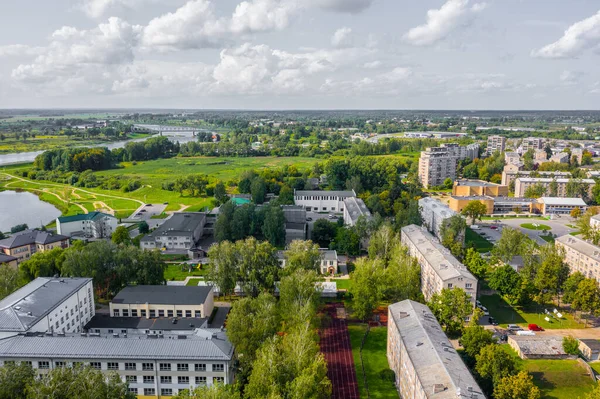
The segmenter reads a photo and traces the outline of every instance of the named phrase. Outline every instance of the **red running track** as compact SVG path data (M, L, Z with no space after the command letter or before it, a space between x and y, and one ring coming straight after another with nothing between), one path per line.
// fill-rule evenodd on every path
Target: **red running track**
M331 318L331 324L325 329L321 331L321 335L320 346L328 365L328 376L332 384L332 399L359 399L359 394L354 363L352 353L350 339L345 318L344 320L337 317L337 308L343 308L343 304L339 303L326 304L325 311Z

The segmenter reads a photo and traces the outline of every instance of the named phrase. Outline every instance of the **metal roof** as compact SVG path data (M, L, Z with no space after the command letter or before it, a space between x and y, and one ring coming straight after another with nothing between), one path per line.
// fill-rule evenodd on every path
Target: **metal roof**
M547 205L553 205L572 206L576 206L587 207L587 205L583 199L579 198L569 198L547 197L540 197L539 201Z
M364 216L367 218L371 218L371 213L362 199L354 197L350 197L343 200L345 208L353 222L356 223L356 222L360 216Z
M75 335L61 336L26 336L22 335L0 340L0 358L41 358L64 359L126 359L149 360L159 359L170 360L193 360L228 361L232 359L233 347L223 332L214 332L209 339L205 330L196 335L186 335L186 339L179 339L175 336L167 336L159 338L137 335L128 338L107 336L101 337Z
M155 241L155 237L160 236L191 236L198 226L203 223L206 217L206 213L194 212L187 212L185 213L175 213L169 218L153 232L143 237L141 241Z
M70 216L61 217L57 218L60 223L67 223L79 221L91 220L95 220L96 218L109 217L115 219L114 215L110 215L102 212L91 212L87 214L82 214Z
M0 247L11 249L33 244L41 244L43 245L70 239L66 236L35 230L26 230L14 234L10 237L2 240L0 240Z
M212 286L179 286L157 285L139 285L137 286L128 286L121 290L112 300L112 304L143 304L147 303L152 304L177 305L198 305L204 303L212 289Z
M105 315L96 314L88 323L84 328L88 330L93 329L125 329L148 330L158 330L169 331L173 330L182 331L187 330L192 331L203 326L207 323L208 318L186 318L180 317L172 318L156 318L134 317L112 317Z
M389 311L391 318L390 323L394 323L398 331L416 374L427 396L442 399L462 397L479 398L485 398L484 394L441 328L435 317L427 306L410 300L406 300L389 306ZM434 388L445 388L434 395Z
M573 179L559 178L554 179L550 178L526 178L520 177L516 179L522 181L520 182L537 183L537 182L544 183L549 183L553 181L555 181L559 183L567 183ZM595 184L595 180L591 179L574 179L574 181L589 184Z
M344 197L344 198L357 196L353 190L349 191L329 191L307 190L296 190L294 194L296 196L327 196Z
M90 278L51 278L39 277L0 301L0 331L25 332L85 285L93 280Z

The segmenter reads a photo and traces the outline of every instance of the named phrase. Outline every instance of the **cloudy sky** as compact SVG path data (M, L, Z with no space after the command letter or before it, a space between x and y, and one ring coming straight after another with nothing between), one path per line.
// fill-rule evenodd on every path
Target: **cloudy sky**
M0 108L136 107L266 109L600 109L600 6L597 0L91 0L32 0L24 1L2 1L0 8Z

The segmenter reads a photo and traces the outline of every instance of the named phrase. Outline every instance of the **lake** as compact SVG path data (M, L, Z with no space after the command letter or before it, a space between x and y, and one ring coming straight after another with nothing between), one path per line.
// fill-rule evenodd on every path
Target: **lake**
M36 156L44 152L45 151L36 151L32 152L13 153L5 154L0 154L0 166L10 165L22 163L29 163L33 162ZM196 137L192 136L191 133L187 134L182 132L180 133L163 133L164 136L169 138L171 141L178 142L181 144L196 140ZM146 140L151 137L145 137L145 138L130 140L113 142L104 144L100 144L88 146L80 146L83 147L106 147L110 150L123 147L130 142L141 142Z
M4 191L0 193L0 231L7 232L12 227L16 225L25 223L31 228L35 228L49 223L61 215L61 212L51 204L41 201L36 195L26 192Z

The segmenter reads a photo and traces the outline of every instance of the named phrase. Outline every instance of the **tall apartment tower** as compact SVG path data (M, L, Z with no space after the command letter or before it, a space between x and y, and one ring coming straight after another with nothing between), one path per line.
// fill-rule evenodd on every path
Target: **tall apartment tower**
M522 146L521 145L523 154L524 153L531 149L535 151L538 150L542 150L544 147L544 141L542 138L530 137L528 138L523 139Z
M497 151L500 152L505 152L506 142L506 137L500 136L489 136L487 141L487 145L486 156L490 156Z
M429 148L422 152L419 161L419 178L422 184L426 188L442 185L447 178L454 180L456 179L456 170L458 157L451 152L448 148L440 147L435 147Z

